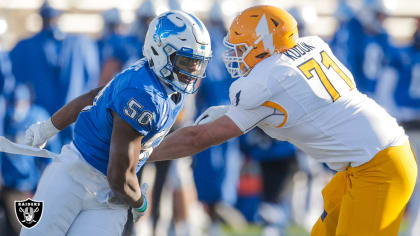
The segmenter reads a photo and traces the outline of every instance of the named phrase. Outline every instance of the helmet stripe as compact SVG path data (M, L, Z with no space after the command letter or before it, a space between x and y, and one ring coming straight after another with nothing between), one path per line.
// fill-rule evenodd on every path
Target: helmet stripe
M197 24L199 27L201 31L202 34L204 31L205 30L203 25L199 19L193 15L189 13L187 13L192 19L193 17L193 19Z
M264 14L263 14L256 28L256 33L258 37L263 40L264 48L269 50L272 55L274 52L273 36L269 32L268 24L266 19L266 15Z

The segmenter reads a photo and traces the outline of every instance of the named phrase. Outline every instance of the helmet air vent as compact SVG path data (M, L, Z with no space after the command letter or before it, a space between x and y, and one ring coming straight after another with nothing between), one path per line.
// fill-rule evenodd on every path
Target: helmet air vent
M279 23L275 20L272 18L270 18L273 23L274 23L275 27L277 27Z
M256 56L256 57L261 59L265 57L267 54L268 56L268 52L264 52L260 54Z
M155 47L151 47L152 50L154 55L158 56L159 55L158 52L153 48Z

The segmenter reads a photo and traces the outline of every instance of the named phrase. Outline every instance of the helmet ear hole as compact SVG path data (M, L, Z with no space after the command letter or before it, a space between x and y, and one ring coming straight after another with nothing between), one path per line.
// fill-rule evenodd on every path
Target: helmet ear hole
M169 57L170 61L172 65L175 65L175 57L176 53L172 53Z

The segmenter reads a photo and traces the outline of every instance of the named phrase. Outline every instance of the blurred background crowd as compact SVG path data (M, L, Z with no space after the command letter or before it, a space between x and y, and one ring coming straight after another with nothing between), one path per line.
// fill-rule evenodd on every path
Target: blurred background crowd
M191 124L194 118L210 106L229 104L228 89L233 81L225 69L221 56L224 50L222 40L234 16L243 9L258 4L270 4L287 9L298 20L300 36L317 34L327 41L338 58L352 71L358 88L384 106L405 128L417 153L420 154L420 2L416 0L285 0L279 1L249 0L55 0L1 0L0 7L0 134L20 143L25 131L32 123L45 120L67 102L81 94L110 81L114 75L142 57L142 47L148 24L153 17L167 10L182 10L193 13L203 20L212 37L213 58L208 67L207 76L202 82L198 93L190 97L174 129ZM307 235L323 208L321 190L334 173L321 163L316 163L289 143L275 141L256 129L242 137L209 149L192 158L188 157L177 161L146 164L138 178L153 186L149 193L152 208L135 226L127 224L125 235L217 235L263 235L267 236L294 235ZM21 226L16 220L13 200L23 200L33 195L42 171L50 163L48 159L10 155L0 152L0 235L15 236ZM400 235L420 236L420 187L411 200L405 216ZM49 142L47 148L58 153L62 145L71 141L72 131L70 127Z

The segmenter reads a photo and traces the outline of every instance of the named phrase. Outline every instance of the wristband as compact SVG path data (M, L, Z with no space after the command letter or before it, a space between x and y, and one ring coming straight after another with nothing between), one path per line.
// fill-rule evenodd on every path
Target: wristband
M142 195L143 196L139 199L143 198L143 202L141 206L138 208L133 208L135 211L140 212L142 213L146 211L148 204L147 198L146 198Z

